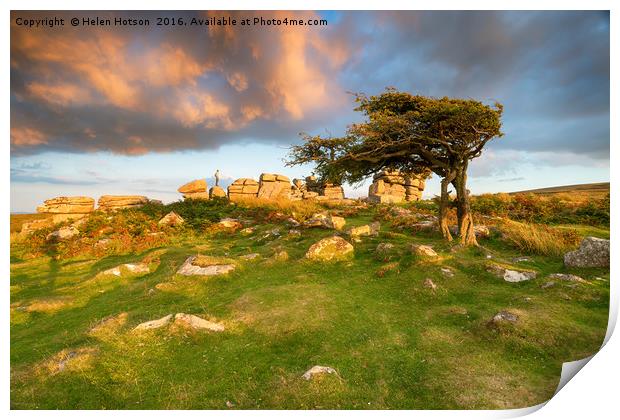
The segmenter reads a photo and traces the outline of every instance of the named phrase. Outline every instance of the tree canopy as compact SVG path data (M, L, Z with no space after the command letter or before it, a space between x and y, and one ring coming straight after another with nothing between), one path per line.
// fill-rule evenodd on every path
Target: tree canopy
M287 164L292 165L314 163L316 175L325 182L342 182L357 183L384 169L418 173L430 170L442 178L442 215L444 223L449 183L457 190L457 211L459 218L459 230L463 242L475 243L469 208L468 192L466 188L466 175L469 161L480 156L484 147L491 139L502 136L501 127L502 105L496 102L492 107L474 99L433 98L402 92L390 88L379 95L369 97L363 94L356 94L357 111L365 116L364 122L351 124L343 137L327 138L302 134L305 143L292 147ZM447 238L452 239L445 223L441 230Z

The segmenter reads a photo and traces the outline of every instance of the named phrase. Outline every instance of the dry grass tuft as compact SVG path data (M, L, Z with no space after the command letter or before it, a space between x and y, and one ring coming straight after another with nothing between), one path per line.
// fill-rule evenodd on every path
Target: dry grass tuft
M504 220L499 226L504 240L517 248L525 252L549 256L561 256L565 253L575 248L579 243L581 239L575 230L554 228L549 226Z

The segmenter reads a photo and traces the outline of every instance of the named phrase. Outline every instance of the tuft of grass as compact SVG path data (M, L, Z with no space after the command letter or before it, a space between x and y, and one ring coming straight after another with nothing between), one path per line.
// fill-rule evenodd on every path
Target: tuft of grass
M562 256L567 252L575 248L579 243L581 239L576 230L570 229L561 229L543 225L504 220L499 227L502 234L502 238L511 245L525 252L548 256Z

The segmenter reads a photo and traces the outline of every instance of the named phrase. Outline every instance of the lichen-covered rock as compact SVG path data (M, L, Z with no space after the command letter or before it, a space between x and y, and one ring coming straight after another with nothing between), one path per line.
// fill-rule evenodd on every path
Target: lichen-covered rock
M609 267L610 263L610 241L608 240L594 237L587 237L582 240L578 250L569 252L564 255L564 264L568 267Z
M182 225L185 221L182 217L175 212L171 211L159 220L158 225L161 226L177 226Z
M98 203L98 209L102 211L113 211L122 209L140 207L150 202L146 196L130 195L104 195L99 198Z
M305 255L307 259L325 261L334 261L347 259L353 256L354 250L353 245L342 238L338 236L334 236L325 238L317 242L311 246Z

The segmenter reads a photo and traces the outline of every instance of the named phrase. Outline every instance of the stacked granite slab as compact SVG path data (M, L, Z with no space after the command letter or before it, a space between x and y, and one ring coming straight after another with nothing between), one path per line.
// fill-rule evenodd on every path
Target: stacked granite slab
M90 213L94 211L95 200L93 198L81 196L74 196L70 197L62 196L46 200L45 200L43 205L37 207L37 213L47 214L51 216L53 223L59 223L68 220L78 220L86 216Z
M291 186L290 179L284 175L267 173L260 174L259 183L259 188L257 197L263 199L290 199L291 193Z
M405 201L417 201L421 199L425 184L425 175L421 174L404 174L398 171L392 171L386 170L376 174L373 178L373 182L369 188L368 198L370 202L383 203L397 203Z
M198 179L187 183L178 188L178 192L183 194L184 199L198 199L209 200L209 195L208 186L205 179Z
M98 203L98 210L105 211L114 211L123 209L140 207L150 202L146 196L130 195L104 195L99 198Z
M249 178L242 178L235 180L232 184L228 186L228 198L233 201L238 200L249 199L256 198L258 194L259 190L259 184L256 180Z

